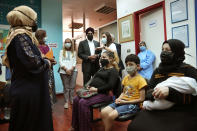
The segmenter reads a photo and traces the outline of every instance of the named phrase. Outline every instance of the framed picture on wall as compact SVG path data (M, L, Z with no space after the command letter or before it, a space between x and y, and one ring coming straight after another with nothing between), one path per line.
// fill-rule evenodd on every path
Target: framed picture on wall
M9 29L1 29L0 27L0 55L4 54L5 50L6 43L6 39L9 31L7 30Z
M188 20L188 1L186 0L177 0L175 1L170 3L171 19L171 23L176 23L181 21Z
M187 25L183 25L175 27L172 28L172 38L174 39L178 39L182 41L185 45L185 47L189 47L189 34L188 23Z
M129 15L128 15L119 19L118 20L119 37L120 44L121 43L122 43L134 40L134 34L133 19L133 15L131 14Z

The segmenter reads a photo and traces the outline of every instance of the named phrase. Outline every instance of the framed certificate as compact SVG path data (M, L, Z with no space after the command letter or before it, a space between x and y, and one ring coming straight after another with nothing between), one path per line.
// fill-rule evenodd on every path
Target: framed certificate
M172 38L174 39L178 39L182 41L185 45L185 47L189 47L189 34L188 25L184 25L180 26L174 27L172 29Z
M134 32L133 21L133 17L131 13L130 15L123 17L119 19L118 20L119 37L120 44L121 43L122 43L134 40Z
M181 21L188 20L188 1L186 0L177 0L175 1L170 3L171 19L171 23L176 23Z

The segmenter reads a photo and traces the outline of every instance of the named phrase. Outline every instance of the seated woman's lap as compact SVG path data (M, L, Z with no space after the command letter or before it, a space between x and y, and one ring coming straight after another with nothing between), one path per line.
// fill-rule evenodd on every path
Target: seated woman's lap
M98 94L89 98L81 98L77 96L74 98L74 102L76 102L80 105L84 105L89 106L99 103L104 102L112 101L112 96L104 94Z
M140 111L131 123L130 123L128 127L128 131L145 131L143 130L150 131L190 131L196 131L197 116L190 112L191 111L184 112L186 111L179 111L175 110L171 111L170 110L164 111L151 111L144 110Z

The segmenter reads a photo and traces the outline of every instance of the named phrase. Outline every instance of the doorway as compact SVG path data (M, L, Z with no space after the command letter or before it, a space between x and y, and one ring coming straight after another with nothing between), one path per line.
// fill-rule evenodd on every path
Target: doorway
M145 41L148 49L152 51L155 54L156 58L155 63L154 63L156 67L159 65L160 61L160 56L163 40L164 42L164 30L163 23L164 25L163 18L163 11L162 7L155 9L146 13L140 15L140 41Z

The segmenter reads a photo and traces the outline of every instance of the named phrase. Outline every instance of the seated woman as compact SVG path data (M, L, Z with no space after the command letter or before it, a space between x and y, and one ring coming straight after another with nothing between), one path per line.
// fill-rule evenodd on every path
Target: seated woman
M75 97L73 101L72 118L72 126L70 130L73 130L78 131L76 130L85 131L91 131L91 117L90 106L96 104L96 103L107 102L112 100L112 98L109 94L109 91L113 89L116 85L116 82L118 78L118 65L113 63L117 63L115 61L114 53L109 51L107 51L103 53L100 59L100 63L102 67L95 75L91 83L90 82L89 90L94 92L98 92L98 94L89 98L84 99L77 96Z
M146 98L148 100L161 99L165 99L174 103L175 103L171 108L164 110L152 110L154 111L142 110L132 121L128 127L128 131L159 131L166 131L170 130L175 131L196 131L197 115L197 104L196 97L191 94L185 94L178 91L170 87L164 86L164 87L156 89L152 92L147 93ZM175 39L171 39L164 42L162 46L162 52L160 56L161 62L158 68L154 71L149 83L148 86L149 89L153 89L157 84L162 82L169 78L169 77L173 76L184 77L182 76L193 78L197 81L197 70L190 65L183 63L185 56L185 52L184 50L185 46L183 42Z

